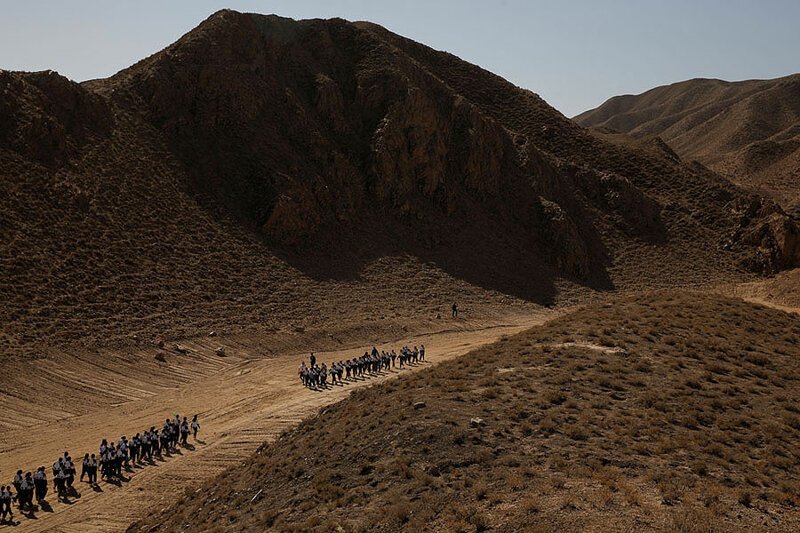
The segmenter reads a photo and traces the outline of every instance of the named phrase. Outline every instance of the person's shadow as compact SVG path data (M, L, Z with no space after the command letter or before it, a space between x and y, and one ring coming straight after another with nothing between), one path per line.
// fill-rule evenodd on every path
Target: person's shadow
M204 441L199 439L195 439L195 442L202 445L204 445L207 443Z
M43 512L53 513L54 511L51 505L48 501L42 499L39 503L40 507Z

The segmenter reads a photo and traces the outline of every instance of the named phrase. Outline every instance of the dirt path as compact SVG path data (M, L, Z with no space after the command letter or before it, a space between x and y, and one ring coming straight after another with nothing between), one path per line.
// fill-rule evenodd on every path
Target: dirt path
M16 530L43 531L122 531L133 521L152 511L164 508L186 490L192 490L203 481L245 458L263 442L268 441L325 405L342 399L355 388L374 384L406 372L392 371L386 375L324 392L314 392L299 386L296 373L300 355L289 354L258 361L236 360L227 367L221 366L211 375L180 386L191 373L175 375L176 387L117 405L112 400L103 412L54 420L17 430L3 431L0 440L0 471L3 481L11 478L19 464L32 471L38 465L45 465L49 476L51 463L67 448L78 463L84 450L95 450L102 437L117 438L123 434L129 436L161 421L172 413L199 414L201 423L200 441L194 449L134 472L130 480L118 487L101 482L102 492L94 492L85 484L76 484L83 495L71 504L56 503L52 492L47 496L53 505L53 512L38 511L36 521L16 514L19 524ZM482 324L469 331L447 331L421 335L384 345L390 348L425 343L430 363L417 366L412 371L461 355L477 347L542 322L553 314L543 314L510 319L501 324ZM336 353L336 360L363 353L364 347ZM329 362L334 354L321 352L318 360Z

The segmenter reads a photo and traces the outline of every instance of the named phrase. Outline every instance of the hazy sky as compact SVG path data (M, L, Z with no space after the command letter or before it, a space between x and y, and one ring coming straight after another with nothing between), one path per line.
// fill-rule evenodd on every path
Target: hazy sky
M800 0L485 0L390 0L224 0L112 0L0 0L0 68L16 70L52 69L78 81L107 76L168 45L218 9L228 7L242 11L273 13L294 18L341 17L352 20L369 20L438 49L447 50L539 94L568 117L596 106L612 95L641 92L655 86L695 77L712 77L732 80L777 77L800 71Z

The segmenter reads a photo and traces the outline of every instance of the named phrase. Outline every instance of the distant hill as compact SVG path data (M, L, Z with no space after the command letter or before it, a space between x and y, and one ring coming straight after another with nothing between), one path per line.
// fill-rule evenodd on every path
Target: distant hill
M660 291L587 307L536 328L410 376L357 392L259 449L251 458L186 494L164 510L133 525L128 531L214 530L219 529L295 531L745 531L750 530L797 531L800 526L800 416L792 393L800 379L800 323L796 316L737 300L707 294Z
M594 137L537 97L480 68L369 24L334 19L300 21L224 10L215 14L175 43L110 78L77 84L53 72L0 72L0 293L5 353L43 355L46 345L61 351L66 343L94 346L205 334L211 329L287 329L353 327L389 315L399 323L437 315L455 299L484 312L500 304L550 304L591 291L712 282L777 271L800 262L797 226L776 204L742 190L706 168L679 163L668 152L623 146Z
M778 79L731 82L709 79L695 79L656 88L639 95L618 96L610 99L598 108L579 114L574 120L583 126L626 133L638 138L659 136L684 159L698 161L738 183L772 195L790 210L800 209L800 73Z

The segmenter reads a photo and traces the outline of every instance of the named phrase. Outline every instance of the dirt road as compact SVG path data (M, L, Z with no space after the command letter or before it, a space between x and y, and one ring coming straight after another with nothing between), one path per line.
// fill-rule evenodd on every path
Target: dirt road
M172 388L85 415L58 419L15 430L3 431L0 437L0 473L4 482L9 481L19 466L32 471L37 465L45 465L50 476L50 465L67 448L78 464L84 451L95 451L102 437L118 439L120 435L130 436L154 425L160 426L164 419L174 413L199 414L201 425L200 440L195 446L152 466L138 469L120 487L101 482L102 491L96 492L83 483L76 484L82 495L71 504L57 503L51 489L48 499L53 505L53 512L38 511L36 520L16 515L19 525L15 530L38 531L122 531L133 521L152 511L164 508L186 490L194 490L203 481L245 458L263 442L268 441L325 405L338 401L358 387L366 386L461 355L477 347L542 322L553 315L544 313L506 320L502 323L474 324L474 329L467 331L443 331L420 335L384 344L388 348L425 343L429 362L410 370L392 371L383 376L322 392L310 391L300 386L296 374L301 355L295 353L262 360L220 359L199 349L197 365L212 365L210 375L201 378L185 369L177 369ZM318 360L328 362L364 353L365 346L349 350L318 354ZM99 383L98 394L102 396L104 386L114 391L114 383Z

